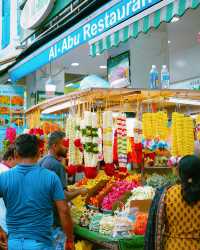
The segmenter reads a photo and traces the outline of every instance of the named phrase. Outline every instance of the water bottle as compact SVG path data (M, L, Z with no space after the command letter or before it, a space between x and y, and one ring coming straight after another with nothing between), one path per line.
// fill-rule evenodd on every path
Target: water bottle
M162 89L169 89L170 87L170 75L168 69L166 65L164 65L162 66L161 75L161 85Z
M152 68L149 74L149 88L152 89L158 89L158 73L156 65L152 65Z

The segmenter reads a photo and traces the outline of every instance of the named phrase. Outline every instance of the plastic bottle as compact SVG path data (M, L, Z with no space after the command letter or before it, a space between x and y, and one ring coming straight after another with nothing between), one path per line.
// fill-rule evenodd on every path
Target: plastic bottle
M166 65L164 65L162 66L161 75L161 85L162 89L169 89L170 87L170 74Z
M158 73L156 65L152 65L151 72L150 70L149 77L149 88L152 89L157 89L158 87Z

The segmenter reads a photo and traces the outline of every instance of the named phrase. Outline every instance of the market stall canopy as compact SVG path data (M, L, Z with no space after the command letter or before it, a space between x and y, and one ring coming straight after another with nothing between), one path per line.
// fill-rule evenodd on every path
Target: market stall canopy
M98 37L90 41L90 55L95 56L104 52L104 51L117 46L122 42L126 42L130 38L137 38L140 32L146 33L152 28L158 28L162 22L171 22L173 18L177 16L181 16L185 13L187 9L191 8L194 9L198 7L200 3L200 0L169 0L165 1L162 1L158 4L150 9L143 11L141 15L134 16L126 21L104 33Z
M80 86L81 90L87 89L90 88L100 88L98 87L105 88L109 88L110 86L109 82L96 75L90 75L86 77L81 81Z
M136 111L138 102L144 105L148 105L154 103L159 103L160 106L165 107L173 107L179 105L200 107L200 91L176 90L156 90L134 89L129 88L117 89L108 89L92 88L90 89L84 90L53 98L49 100L43 102L37 105L32 107L26 111L26 114L30 114L36 110L40 110L41 112L46 114L66 112L70 110L73 107L82 104L89 103L100 107L106 109L110 109L119 111L123 105L129 113L131 111L133 112Z

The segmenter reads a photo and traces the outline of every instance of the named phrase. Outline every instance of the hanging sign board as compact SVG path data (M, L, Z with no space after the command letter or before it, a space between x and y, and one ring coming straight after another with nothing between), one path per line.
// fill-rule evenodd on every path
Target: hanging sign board
M34 29L40 25L46 18L50 13L54 5L55 1L56 0L28 0L24 7L22 11L20 22L21 23L21 27L26 30L29 29Z
M88 18L85 19L55 39L49 42L27 58L18 64L12 69L10 71L10 76L13 82L35 71L45 65L69 52L71 50L79 46L84 44L98 36L103 33L145 10L162 1L162 0L114 0L109 3L96 12ZM35 27L38 23L32 21L31 27ZM53 4L52 1L46 1L50 4L50 2ZM26 19L23 20L26 22Z

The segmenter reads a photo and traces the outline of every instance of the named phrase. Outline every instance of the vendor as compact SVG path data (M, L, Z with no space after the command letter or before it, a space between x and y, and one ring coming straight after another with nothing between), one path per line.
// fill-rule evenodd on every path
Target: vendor
M67 181L65 169L60 160L60 159L65 158L67 153L67 149L64 145L64 143L65 133L58 131L56 131L51 134L48 140L48 145L49 153L42 159L39 161L40 166L44 167L56 173L60 179L64 190L65 190L65 194L67 201L69 201L80 195L86 195L87 193L87 189L80 189L72 192L68 192L67 189ZM57 211L55 208L54 215L54 228L53 237L55 240L54 245L55 243L55 249L64 249L65 237L65 235L61 228L61 225Z

